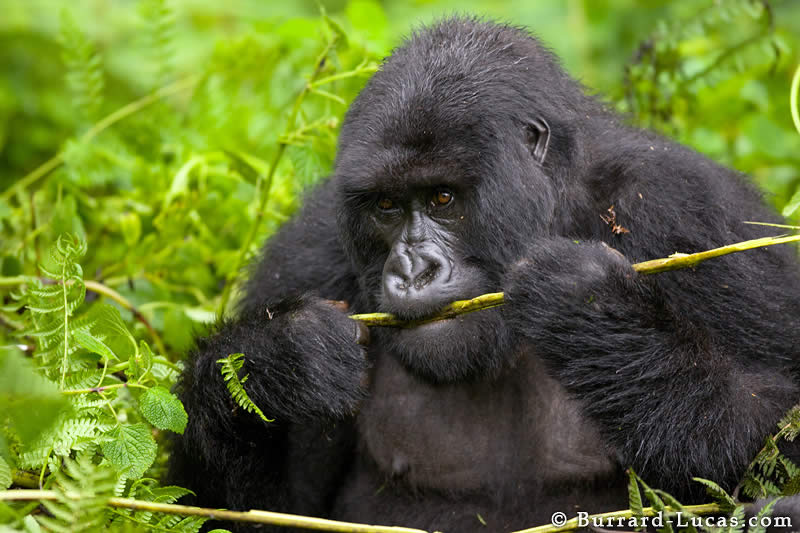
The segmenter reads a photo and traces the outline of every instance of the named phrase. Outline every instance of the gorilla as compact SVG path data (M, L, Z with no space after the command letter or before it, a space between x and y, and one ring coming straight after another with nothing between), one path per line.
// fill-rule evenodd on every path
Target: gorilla
M555 56L523 28L459 15L416 31L388 57L352 104L344 121L333 175L309 193L300 212L268 242L240 300L235 318L222 321L210 336L198 339L177 388L189 414L189 426L171 454L172 477L196 491L198 504L235 509L259 509L448 532L499 532L548 523L553 512L603 512L627 507L625 468L633 467L648 483L689 501L698 500L696 476L714 480L731 490L780 417L800 398L800 277L794 248L777 246L726 256L689 269L647 276L636 273L631 264L679 252L692 253L764 235L764 229L743 221L779 221L745 177L659 135L631 127L565 73ZM428 317L451 301L504 290L506 305L416 327L364 329L347 312L390 312L411 321ZM245 353L246 390L272 423L236 407L215 360L237 352Z

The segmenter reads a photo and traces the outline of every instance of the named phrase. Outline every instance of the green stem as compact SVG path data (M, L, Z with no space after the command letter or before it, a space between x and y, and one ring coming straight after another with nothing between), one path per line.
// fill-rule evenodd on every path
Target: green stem
M182 505L152 502L126 498L111 497L107 501L107 505L113 508L121 508L186 516L198 516L237 522L244 522L343 533L428 533L419 529L351 523L289 514L255 510L242 512ZM59 493L51 490L9 490L0 492L0 501L55 501L59 499ZM71 491L63 495L71 499L78 499L80 495Z
M35 278L27 276L15 276L11 277L0 277L0 287L14 287L28 283L32 282Z
M129 382L124 383L114 384L111 385L94 387L82 389L67 390L61 391L62 394L67 395L74 395L94 393L102 393L106 391L121 388L126 388L128 387L144 389L148 389L148 387L135 383Z
M800 134L800 111L798 111L798 100L800 100L800 66L799 64L793 76L790 93L790 104L791 114L795 128Z
M60 388L63 389L65 385L65 381L68 364L69 346L69 330L68 326L70 313L69 309L67 279L67 262L62 267L62 288L64 311L64 352L62 360L62 369L60 383Z
M309 84L310 88L314 89L335 81L368 74L372 74L378 71L378 65L369 65L364 67L358 68L353 70L332 75L318 79L312 83Z
M112 288L95 281L88 280L83 282L88 290L107 297L132 313L135 319L143 324L151 336L157 348L162 355L166 355L167 351L166 347L157 332L142 313L128 300Z

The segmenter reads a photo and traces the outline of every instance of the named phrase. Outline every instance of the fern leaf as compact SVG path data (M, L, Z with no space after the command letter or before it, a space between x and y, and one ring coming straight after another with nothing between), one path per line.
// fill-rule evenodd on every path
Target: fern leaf
M231 354L226 358L215 361L222 366L220 370L227 387L234 401L247 412L256 413L264 422L273 422L274 420L267 418L260 409L252 402L244 388L244 382L247 379L247 375L240 379L238 373L242 369L244 362L244 354L239 353L235 354Z
M704 485L708 494L719 504L723 511L729 512L734 510L737 504L731 496L721 487L715 482L702 478L694 477L693 480Z
M157 65L157 77L156 81L158 85L163 85L167 82L172 70L172 65L174 53L174 40L176 16L169 0L143 0L140 5L140 11L147 22L146 27L149 31L149 38L152 56Z
M629 507L638 524L643 522L644 516L642 500L638 485L638 477L632 469L628 469L629 478L628 489ZM636 531L641 531L643 528L637 524Z
M62 47L62 58L67 69L66 82L71 91L75 107L83 114L85 120L92 121L98 118L104 85L102 61L93 44L79 27L66 8L62 13L60 38Z
M84 454L76 460L67 459L64 464L64 469L55 473L56 481L54 486L57 496L56 501L41 502L51 516L38 515L37 520L49 530L59 532L92 531L101 529L105 516L105 502L114 493L114 473L107 467L94 465L89 454Z
M795 405L780 421L778 426L784 434L784 438L789 441L793 441L800 432L800 405Z
M762 507L754 520L755 524L748 529L748 533L766 533L767 528L763 525L764 519L772 516L773 508L780 499L781 498L775 498Z

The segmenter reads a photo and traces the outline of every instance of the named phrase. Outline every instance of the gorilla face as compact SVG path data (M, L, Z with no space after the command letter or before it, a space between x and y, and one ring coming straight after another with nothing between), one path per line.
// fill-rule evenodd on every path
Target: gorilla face
M556 107L567 93L576 92L572 86L557 87L561 93L546 96L531 80L531 71L540 67L543 76L554 76L549 54L513 34L514 46L492 44L497 32L490 26L476 26L474 34L458 33L463 42L448 36L440 44L434 31L396 51L368 83L351 107L341 132L334 178L339 195L339 226L341 241L347 250L368 301L360 302L364 309L376 309L412 320L427 317L452 301L502 289L506 268L522 257L523 245L538 235L547 235L558 222L560 184L569 170L572 139L562 121L576 110ZM409 369L431 381L454 381L489 375L501 368L514 353L501 308L408 329L383 329L374 336ZM486 54L485 39L493 48L493 62L476 65L472 58Z
M339 217L341 239L347 249L369 300L363 305L410 320L426 318L452 301L501 290L505 269L523 253L519 243L530 241L530 235L546 231L541 222L553 219L555 193L542 168L551 136L545 120L494 127L479 120L491 107L501 105L504 96L487 93L487 99L472 102L467 109L452 110L454 103L426 93L426 83L416 92L406 91L405 101L395 101L386 120L388 110L368 102L379 97L380 73L360 95L343 131L335 176L341 201ZM498 309L405 329L381 329L374 338L413 372L429 381L446 382L494 375L511 357L510 335Z
M476 190L467 179L457 180L463 173L437 171L434 166L426 165L405 171L402 177L384 175L377 179L342 179L342 194L346 200L342 210L343 236L359 269L361 284L370 298L369 307L412 321L429 317L451 302L498 290L501 282L501 270L470 242L469 237L476 211ZM374 338L414 373L430 381L443 382L465 379L497 370L503 362L492 355L508 351L496 349L509 343L499 312L485 312L426 324L412 328L380 328Z

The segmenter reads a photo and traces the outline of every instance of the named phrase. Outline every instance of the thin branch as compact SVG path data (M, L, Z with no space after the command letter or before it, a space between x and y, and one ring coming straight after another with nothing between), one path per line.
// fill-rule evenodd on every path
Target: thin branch
M97 393L99 394L109 390L131 387L147 390L149 387L130 382L116 384L80 389L61 390L61 394L66 395L76 395L93 393Z
M494 293L487 293L471 299L455 301L448 305L435 315L427 319L415 321L408 321L400 319L389 313L377 313L355 314L349 318L361 321L368 326L397 327L401 327L412 328L430 322L453 318L459 315L500 306L504 304L504 293L500 292Z
M798 111L798 100L800 100L800 66L799 64L794 73L790 91L790 109L794 125L798 133L800 133L800 111Z
M131 312L134 318L143 324L150 334L157 348L162 355L167 356L167 351L165 345L156 331L146 318L130 301L113 289L101 283L90 280L85 280L84 284L87 290L103 295L116 302L121 306Z
M114 508L121 508L186 516L199 516L217 520L255 523L342 533L428 533L423 530L409 528L360 524L258 510L252 510L244 512L151 502L127 498L112 497L107 500L107 505ZM56 501L59 497L59 493L51 490L9 490L0 492L0 501ZM79 495L67 492L66 497L78 499Z
M642 274L651 274L692 267L708 259L737 252L773 245L800 241L800 235L766 237L737 243L702 252L690 254L677 253L665 258L651 260L631 265L633 269ZM463 314L499 306L504 303L504 294L500 292L486 294L467 300L456 301L448 305L438 313L422 320L410 321L402 320L389 313L371 313L350 315L353 319L361 321L368 326L399 327L414 327L427 323L451 318Z

